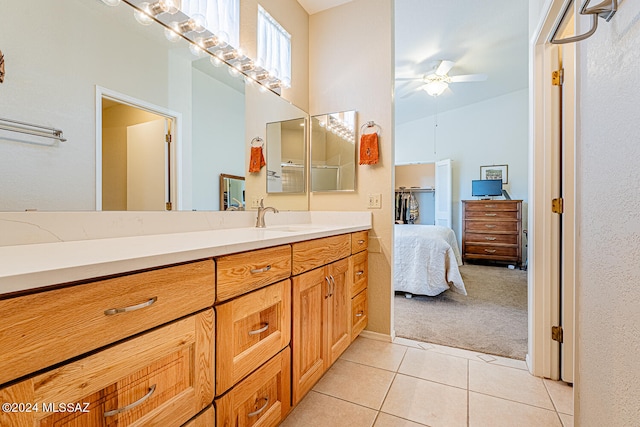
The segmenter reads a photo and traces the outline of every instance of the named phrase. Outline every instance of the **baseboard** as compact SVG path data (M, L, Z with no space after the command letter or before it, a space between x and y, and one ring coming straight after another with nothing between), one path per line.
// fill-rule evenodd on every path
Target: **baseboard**
M380 341L388 342L392 342L393 340L392 336L387 334L383 334L366 330L364 330L358 335L364 338L372 339Z

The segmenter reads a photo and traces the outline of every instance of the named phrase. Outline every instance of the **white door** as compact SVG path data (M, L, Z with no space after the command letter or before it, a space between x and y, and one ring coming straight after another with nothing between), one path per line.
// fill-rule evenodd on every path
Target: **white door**
M166 119L161 119L127 127L127 210L134 211L152 211L165 210L165 206L167 191L167 153L165 139L166 131Z
M452 226L452 184L451 159L445 159L435 163L435 225L444 226L451 228Z

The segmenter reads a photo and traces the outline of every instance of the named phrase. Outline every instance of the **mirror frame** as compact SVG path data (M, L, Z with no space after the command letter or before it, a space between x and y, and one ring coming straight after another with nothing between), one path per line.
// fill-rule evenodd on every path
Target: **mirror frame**
M234 175L228 174L220 174L220 192L219 190L220 204L219 211L228 211L229 209L225 207L224 201L225 183L225 179L233 179L238 180L245 181L245 177L241 176ZM246 205L246 200L247 199L243 200L245 207ZM237 210L245 210L243 209L234 209L230 211ZM246 187L245 190L246 193Z

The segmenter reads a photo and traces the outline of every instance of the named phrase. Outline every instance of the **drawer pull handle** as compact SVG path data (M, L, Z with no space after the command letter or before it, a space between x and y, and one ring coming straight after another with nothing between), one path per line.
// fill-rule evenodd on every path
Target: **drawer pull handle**
M251 335L256 335L266 331L269 327L269 323L265 321L264 325L266 325L256 330L249 331L248 334Z
M108 316L113 315L120 313L129 312L139 310L143 308L149 307L157 301L157 297L153 297L146 302L131 306L120 308L113 308L105 310L104 314Z
M356 316L357 317L362 317L364 313L365 312L361 311L357 313Z
M497 250L484 249L485 252L490 253L495 253L496 251Z
M494 241L498 238L494 237L485 237L485 240L492 241Z
M358 244L364 244L365 240L358 240Z
M497 226L493 224L486 224L485 227L490 228L494 228Z
M498 215L495 213L485 213L485 216L492 217L494 217Z
M269 403L269 397L264 397L265 403L262 407L255 411L251 412L247 414L248 417L252 417L256 416L266 409ZM257 402L262 399L257 399L256 402L257 404Z
M360 276L364 274L364 272L365 271L361 270L355 273L357 274L355 275Z
M154 394L156 387L154 383L149 389L148 393L136 401L132 403L121 408L109 411L104 412L104 417L112 416L129 410L141 404L150 398Z
M266 272L270 270L271 269L271 265L267 265L266 267L257 269L251 269L250 272L252 274L254 274Z
M494 204L485 204L484 207L489 208L494 208L497 206Z

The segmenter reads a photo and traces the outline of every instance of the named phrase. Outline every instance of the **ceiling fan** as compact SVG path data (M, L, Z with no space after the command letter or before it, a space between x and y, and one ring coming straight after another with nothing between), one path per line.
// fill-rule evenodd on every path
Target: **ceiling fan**
M441 60L436 69L420 77L414 77L396 78L397 81L421 81L425 83L417 89L425 90L430 95L436 97L443 93L450 83L483 81L487 79L487 74L473 74L450 76L448 74L455 64L453 61Z

